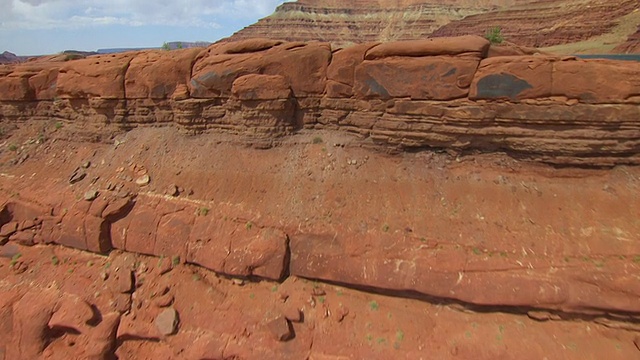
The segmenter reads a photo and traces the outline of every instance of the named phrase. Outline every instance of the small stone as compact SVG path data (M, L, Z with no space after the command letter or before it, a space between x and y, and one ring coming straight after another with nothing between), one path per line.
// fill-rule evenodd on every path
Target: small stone
M20 253L20 249L17 245L10 243L0 247L0 257L9 258L13 258L15 255Z
M12 269L15 274L21 274L25 272L28 268L28 266L25 262L21 261L18 261L13 264Z
M561 316L544 311L529 311L527 314L529 318L539 321L557 320L561 320Z
M158 270L161 276L171 271L173 267L172 266L171 258L163 257L158 260Z
M133 276L132 271L128 270L121 270L117 272L116 271L114 279L113 279L115 283L112 285L117 292L123 294L132 292L134 287Z
M174 197L178 196L180 193L177 186L173 184L169 186L168 187L165 193L166 193L166 195Z
M161 312L155 319L154 323L156 327L161 334L165 336L172 335L176 333L179 321L178 314L174 308L170 307Z
M283 310L282 315L288 320L292 322L301 322L302 320L302 314L300 310L295 306L288 306Z
M161 295L154 299L154 304L156 307L163 308L170 306L173 302L174 301L174 297L171 293L167 293L162 295Z
M83 198L87 201L92 201L96 199L98 197L99 193L97 190L93 189L86 191Z
M278 295L279 299L283 302L286 302L290 296L287 292L280 292Z
M100 278L104 281L105 281L109 278L109 274L107 272L103 272L100 274Z
M0 228L0 237L8 237L17 231L18 227L18 222L9 222L5 224Z
M87 162L83 163L82 168L87 169L91 166L91 162L89 161L85 161Z
M349 309L346 307L341 305L338 309L334 312L336 321L338 322L342 322L344 319L349 313Z
M22 231L34 228L36 226L41 224L42 222L43 221L25 220L19 224L18 229L20 231ZM1 237L1 233L0 235Z
M82 180L86 177L86 173L82 170L80 169L76 169L70 178L69 181L70 184L74 184Z
M146 174L136 179L136 184L140 186L144 186L149 184L150 182L150 178L148 174Z
M291 326L287 320L284 316L279 316L266 324L266 326L269 331L274 337L278 341L284 342L293 338L294 334L292 330Z
M244 280L240 279L232 279L232 283L235 285L239 286L243 286L244 284Z
M69 329L73 329L79 332L83 331L84 325L92 319L94 315L91 306L80 298L75 296L65 295L61 299L58 305L58 308L49 320L48 325L50 328Z
M312 293L313 296L322 296L326 295L326 293L323 289L319 288L313 288Z
M30 246L34 245L35 233L31 231L20 231L22 232L17 232L12 235L11 234L10 240L21 245L26 246Z

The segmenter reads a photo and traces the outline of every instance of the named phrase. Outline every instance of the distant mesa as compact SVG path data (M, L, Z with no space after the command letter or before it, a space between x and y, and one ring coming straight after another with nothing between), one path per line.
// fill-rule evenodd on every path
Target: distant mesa
M212 44L209 42L202 41L194 42L190 42L175 41L171 42L166 42L159 47L149 47L127 48L113 48L99 49L95 52L98 54L109 54L126 52L131 51L154 50L160 49L171 50L202 47L206 47Z
M0 54L0 64L12 64L19 63L23 62L27 60L27 57L23 56L18 56L10 52L6 51Z
M9 64L16 64L34 60L41 61L66 61L79 59L94 55L113 54L133 51L154 50L162 49L171 50L186 48L204 48L210 46L211 42L200 41L196 42L187 42L175 41L173 42L168 42L159 47L116 48L109 48L99 49L95 51L65 50L56 54L45 54L33 56L19 56L11 52L7 51L0 53L0 65Z
M193 42L187 42L175 41L173 42L166 42L159 47L150 47L128 48L113 48L99 49L95 52L98 54L106 54L119 53L131 51L151 50L156 49L161 49L172 50L186 48L207 47L212 43L203 41Z

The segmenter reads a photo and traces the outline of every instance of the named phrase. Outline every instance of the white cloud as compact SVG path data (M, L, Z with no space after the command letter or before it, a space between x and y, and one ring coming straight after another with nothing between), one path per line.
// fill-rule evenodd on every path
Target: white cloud
M232 18L239 19L259 18L269 15L283 0L120 0L0 0L0 29L45 29L64 28L68 29L107 25L143 26L148 25L179 26L210 28L218 28L220 23Z

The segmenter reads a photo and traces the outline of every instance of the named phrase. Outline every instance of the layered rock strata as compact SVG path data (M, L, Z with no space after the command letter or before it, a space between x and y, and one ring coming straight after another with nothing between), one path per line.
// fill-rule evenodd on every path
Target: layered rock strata
M434 298L476 306L497 306L590 314L616 314L634 322L640 312L640 283L637 278L638 222L617 221L613 213L636 214L640 209L634 192L623 202L583 180L589 199L579 196L557 197L557 188L570 193L575 186L551 176L548 185L531 183L523 176L513 187L494 188L506 179L489 180L472 174L450 174L469 185L458 189L454 182L441 186L427 170L400 170L392 160L369 166L370 179L345 171L340 180L328 178L327 189L312 181L301 160L264 181L257 174L268 173L268 168L244 168L242 159L255 156L256 150L224 152L224 148L200 144L213 152L191 169L167 170L161 175L189 173L206 192L198 201L124 189L107 180L111 170L136 179L139 186L147 186L159 158L149 158L150 165L139 167L129 161L127 167L96 172L91 164L70 168L68 182L55 185L59 192L43 191L37 180L3 177L3 192L0 233L2 241L28 245L53 243L103 254L115 249L161 257L174 257L228 276L282 280L293 275L428 299ZM110 140L128 130L174 126L191 133L236 133L259 148L268 148L302 131L329 131L335 134L357 134L366 145L397 150L444 149L453 153L505 151L515 157L559 165L595 167L639 163L640 64L546 56L507 56L486 58L490 43L479 37L468 37L362 45L335 51L326 43L295 43L258 39L171 52L142 52L93 57L61 63L32 63L1 68L0 88L2 123L18 125L56 121L76 141ZM459 232L451 231L451 221L420 214L426 201L431 209L441 205L453 219L460 211L484 225L475 226L461 220ZM361 192L369 179L382 186L412 189L403 195L376 198ZM300 187L326 195L313 210L298 207ZM499 208L522 209L524 215L505 216L506 222L485 223L485 213ZM448 202L447 194L462 194L479 207L465 210ZM143 156L152 140L142 139L119 156L125 163L127 154ZM381 225L378 210L403 213L402 222ZM473 191L476 182L492 194L488 201L475 199ZM114 150L104 150L100 164L110 164L118 158ZM101 184L99 193L72 194L81 188ZM526 194L518 205L508 199L521 188ZM350 166L366 166L363 157L347 159ZM165 162L175 149L155 149ZM619 176L624 188L637 186L633 179ZM483 237L488 230L505 237L497 240ZM539 226L531 226L550 213L557 214ZM262 195L254 197L242 191L244 185ZM58 167L81 162L78 158L58 163ZM321 209L327 210L325 222L316 217ZM595 225L586 225L581 218L588 215ZM289 205L277 209L266 205L281 203ZM587 212L587 203L601 206ZM544 239L539 247L531 239ZM363 219L346 218L358 213Z
M327 0L309 0L284 3L273 14L234 34L229 39L233 41L257 37L267 37L295 41L326 41L338 46L376 41L413 40L429 37L472 35L484 36L491 27L500 26L505 39L520 45L539 47L573 44L594 40L591 44L582 45L576 50L599 53L609 52L617 45L622 45L626 39L627 23L637 21L632 12L640 10L635 0L563 0L559 1L539 0L505 0L483 1L452 0L448 1L367 1L343 2ZM625 52L625 48L618 48L613 52ZM607 39L597 39L604 34Z
M496 26L501 27L503 36L507 39L520 45L536 47L543 47L580 42L609 32L622 20L624 16L638 9L638 3L633 0L617 0L601 1L597 0L571 1L552 1L544 0L505 8L493 11L466 17L461 20L455 20L434 32L431 36L455 36L463 34L472 34L481 35L486 33L487 29Z
M86 132L78 136L94 137L139 126L174 124L187 131L217 130L255 136L267 145L278 137L303 129L328 129L356 133L378 144L403 149L447 148L462 151L506 151L514 155L556 164L595 166L638 163L638 126L640 79L638 63L548 56L502 56L485 58L490 44L479 36L361 45L334 52L327 43L293 43L257 39L214 45L205 50L192 49L168 52L139 52L93 57L65 62L37 62L0 68L0 114L7 122L51 118L82 124Z
M377 1L338 2L334 1L298 1L287 2L279 6L273 14L232 35L228 40L235 41L259 37L266 37L291 41L325 41L337 45L341 45L377 41L411 40L425 38L437 29L453 20L459 20L467 16L490 10L490 6L481 6L476 3L462 3L455 1L446 3L421 1L387 2L383 4Z
M626 42L616 47L615 52L630 54L635 54L640 53L640 25L638 29L634 34L629 36Z

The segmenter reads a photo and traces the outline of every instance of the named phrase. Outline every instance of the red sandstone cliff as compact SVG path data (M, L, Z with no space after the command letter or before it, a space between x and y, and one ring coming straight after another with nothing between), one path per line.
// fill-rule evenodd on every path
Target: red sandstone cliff
M358 1L352 2L313 0L305 0L283 4L270 16L234 34L230 39L237 40L255 37L264 37L294 41L305 41L318 40L340 45L365 42L419 39L431 36L484 35L488 28L501 25L506 39L520 45L539 47L571 44L596 39L593 43L578 48L577 52L609 52L618 44L623 43L628 35L625 24L632 22L636 25L640 25L640 17L624 17L639 8L636 0L570 0L552 1L548 0L476 1L459 0L439 1ZM609 38L597 40L605 34ZM568 52L576 52L572 47Z
M41 61L0 67L0 115L3 145L0 154L0 354L11 359L62 358L244 359L373 358L475 358L538 358L559 353L578 359L586 355L633 358L640 348L637 325L640 318L640 222L640 181L640 63L539 55L489 57L490 43L478 35L359 45L337 50L329 44L256 39L217 44L204 49L132 52L65 61Z

